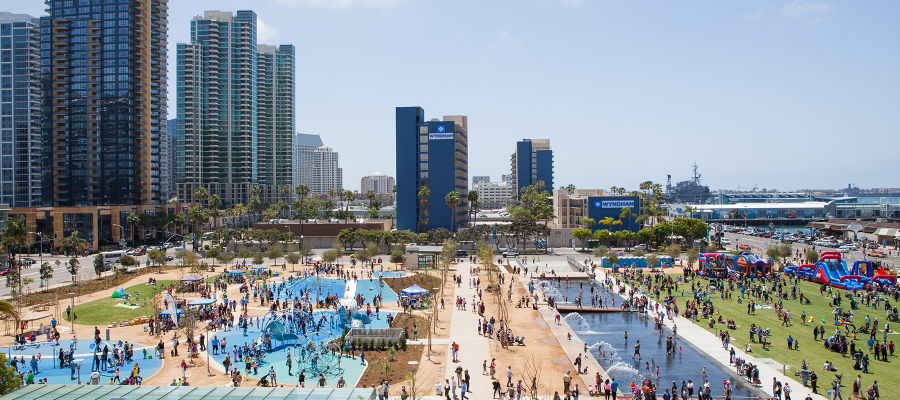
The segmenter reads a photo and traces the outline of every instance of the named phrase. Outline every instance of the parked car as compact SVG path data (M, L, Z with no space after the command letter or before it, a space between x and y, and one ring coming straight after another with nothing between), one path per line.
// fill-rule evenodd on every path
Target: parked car
M457 250L456 252L456 256L459 257L467 257L468 255L468 251L466 250Z
M878 251L871 251L867 253L868 256L873 257L877 257L882 258L886 257L886 254L884 252Z
M731 243L730 239L726 238L719 239L721 244L730 245Z
M27 265L31 265L37 262L36 261L36 260L29 258L25 258L21 260L23 261L22 262Z
M742 250L750 250L752 247L750 245L744 244L742 244L737 247Z
M502 253L503 257L515 257L519 256L519 252L513 248Z

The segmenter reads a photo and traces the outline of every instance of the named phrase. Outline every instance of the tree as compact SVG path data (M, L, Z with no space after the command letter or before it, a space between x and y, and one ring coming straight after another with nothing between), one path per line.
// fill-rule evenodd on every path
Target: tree
M666 247L666 254L670 257L671 257L673 265L674 265L674 260L679 258L682 253L682 247L676 244L673 244Z
M811 249L805 253L805 259L808 265L809 264L815 264L819 261L820 257L819 253L815 250Z
M580 220L583 226L584 227L590 230L592 229L592 228L596 223L596 221L592 218L585 216L583 216Z
M247 258L251 258L253 256L252 252L247 248L245 247L238 250L238 252L237 257L243 259L241 260L246 261Z
M79 231L74 231L67 237L62 238L57 241L59 247L65 251L67 255L71 253L73 257L76 256L87 248L88 244L86 240L79 237L78 235Z
M476 226L477 218L478 211L482 204L482 200L480 198L480 193L476 190L470 190L468 194L467 199L469 203L470 211L472 213L473 219L472 227Z
M606 252L607 262L610 265L617 265L619 260L618 253L614 251L610 250Z
M627 221L627 229L632 230L630 222L638 217L632 212L631 207L625 206L621 209L619 216L619 220L623 223L623 226ZM624 192L624 188L619 188L622 189Z
M423 182L417 194L419 201L419 205L421 212L416 222L417 229L417 233L420 233L427 229L428 223L428 204L431 194L430 190L427 185L427 182Z
M77 274L80 264L76 257L72 257L68 262L67 270L73 277L74 278Z
M642 249L638 248L633 250L632 250L631 254L635 257L642 257L647 253Z
M397 264L405 262L405 247L400 244L395 245L390 257L390 262L395 263L395 271L397 268Z
M596 247L595 247L592 253L592 256L598 259L604 256L606 256L609 251L609 248L605 246L601 245L600 245Z
M648 246L650 245L652 233L650 229L644 228L637 232L636 236L637 236L639 242L648 244Z
M41 264L40 271L40 277L42 281L49 286L49 281L53 275L53 268L49 262L45 262Z
M93 259L93 265L95 272L99 278L103 270L104 265L104 261L103 256L98 254Z
M602 229L595 232L594 233L594 238L601 242L602 243L606 243L607 247L609 246L609 240L611 236L610 231L606 229Z
M438 244L442 243L451 238L452 236L451 232L444 228L438 228L429 231L429 237L431 242Z
M585 251L586 244L588 238L592 237L592 233L590 229L583 227L578 227L580 228L575 228L572 232L573 237L578 238L581 242L582 251Z
M132 239L132 245L136 245L136 238L137 228L140 224L140 217L136 212L131 212L126 218L126 224L130 227Z
M234 254L224 251L222 251L216 258L217 261L222 264L226 266L229 265L234 258Z
M661 261L657 255L655 254L650 254L645 258L646 260L647 266L652 268L656 265L661 263Z
M253 264L256 265L262 265L264 261L264 255L262 251L257 251L259 252L254 253L252 257Z
M148 258L159 267L158 273L159 271L161 274L161 269L167 264L168 260L166 253L163 251L158 249L154 249L148 252Z
M277 246L273 246L268 249L267 253L267 257L273 261L273 264L277 265L277 259L282 257L285 255L284 254L281 247Z
M358 241L359 237L359 229L354 227L342 229L338 234L337 239L338 242L344 245L344 248L351 248L354 243Z
M285 261L290 264L291 264L292 268L292 273L294 270L294 265L298 263L300 259L300 255L296 252L290 252L285 255Z
M689 268L693 268L694 263L699 259L699 253L700 253L699 249L691 247L687 252L687 256L688 266Z
M126 270L128 267L132 267L136 265L137 261L134 257L128 255L125 255L121 256L119 261L122 265L126 267Z
M605 217L603 220L599 221L600 224L608 226L609 231L612 231L612 227L615 225L622 225L622 223L620 220L616 220L611 217ZM606 244L609 245L609 243Z
M6 354L0 353L0 395L5 395L14 391L22 386L22 380L16 369L11 365L5 355ZM16 319L18 322L18 317Z
M333 263L340 257L340 253L334 249L333 248L331 249L325 250L322 255L322 260L329 264Z
M298 253L300 257L301 263L305 263L307 259L311 258L314 254L313 250L311 246L300 246Z
M459 193L453 191L448 193L445 197L445 201L447 205L451 208L452 212L452 219L451 232L456 232L456 208L460 202L460 198Z

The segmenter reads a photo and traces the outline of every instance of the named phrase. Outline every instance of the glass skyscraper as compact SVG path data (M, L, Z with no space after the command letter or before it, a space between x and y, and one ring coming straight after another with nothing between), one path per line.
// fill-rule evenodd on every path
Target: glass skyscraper
M167 0L47 0L49 16L40 18L42 118L42 202L44 206L78 206L159 203L163 201L163 171L166 134L166 90Z
M40 58L38 28L39 20L29 15L2 12L0 16L0 203L6 203L13 207L33 207L41 205L41 167L40 90L38 77L40 70Z
M226 206L249 202L251 186L260 185L262 201L271 200L281 185L291 185L291 137L294 127L294 48L290 45L274 46L257 45L257 17L253 11L241 10L236 12L207 11L191 20L191 43L179 43L177 47L177 105L176 184L179 201L194 201L194 191L199 187L207 188L209 195L217 194Z

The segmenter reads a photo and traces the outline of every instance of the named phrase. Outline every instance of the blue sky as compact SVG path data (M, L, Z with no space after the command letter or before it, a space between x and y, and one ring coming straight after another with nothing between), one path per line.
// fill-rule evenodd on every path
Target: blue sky
M261 19L260 43L297 45L297 130L321 135L325 143L341 153L345 188L358 189L360 176L377 171L394 175L394 106L423 106L428 118L459 114L469 116L470 175L491 175L495 180L509 171L509 157L516 141L525 138L549 138L554 149L556 187L571 183L581 188L635 187L644 180L664 183L668 173L676 180L687 179L696 160L706 183L713 188L840 188L851 182L861 187L898 187L900 131L900 29L900 1L829 1L823 0L735 1L462 0L448 1L398 0L273 0L239 1L171 0L170 5L170 61L174 61L174 43L189 41L189 19L208 9L228 10L253 9ZM7 11L43 14L42 1L7 3ZM170 97L170 115L174 115L174 90Z

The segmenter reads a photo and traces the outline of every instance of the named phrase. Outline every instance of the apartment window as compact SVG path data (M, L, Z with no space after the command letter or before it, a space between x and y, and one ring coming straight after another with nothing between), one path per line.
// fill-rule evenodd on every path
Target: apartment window
M427 153L428 151L428 145L426 144L420 144L419 147L419 151L423 153Z

